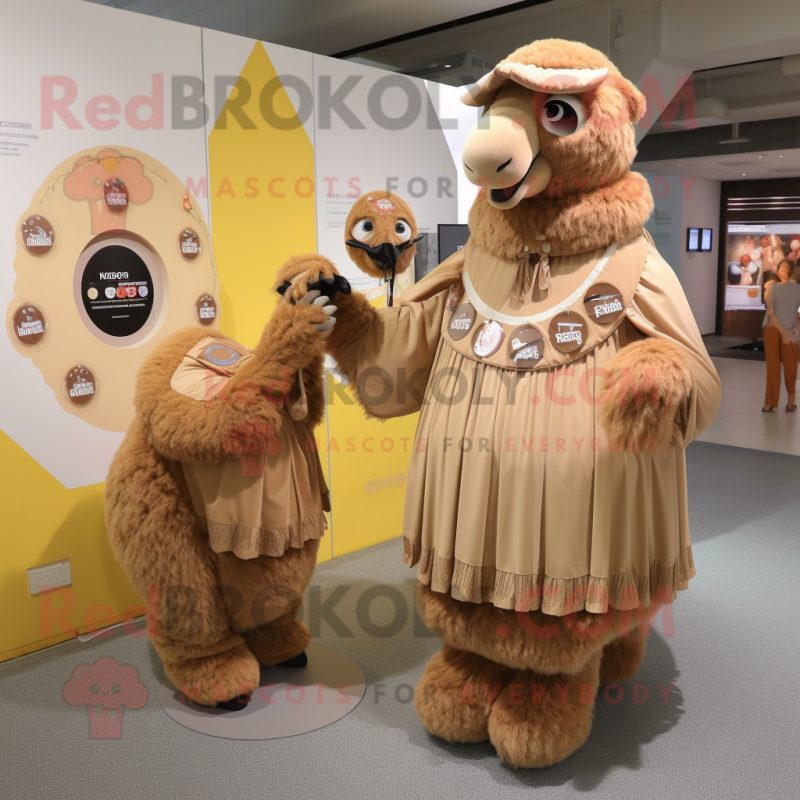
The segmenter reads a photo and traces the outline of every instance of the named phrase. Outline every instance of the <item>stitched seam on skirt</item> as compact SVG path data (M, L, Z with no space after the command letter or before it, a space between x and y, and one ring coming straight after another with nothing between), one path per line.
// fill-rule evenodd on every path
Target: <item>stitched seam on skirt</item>
M587 574L572 578L554 578L546 575L544 569L533 575L521 575L503 571L491 565L480 567L466 564L455 559L438 556L435 551L422 549L420 543L404 538L404 563L411 567L418 563L418 580L435 591L450 594L456 599L472 603L490 602L497 607L522 611L541 609L545 613L561 616L585 609L594 613L605 613L610 605L620 611L649 607L653 599L663 602L671 602L696 574L690 545L680 553L673 564L665 566L651 561L648 574L644 575L632 569L612 573L607 579Z

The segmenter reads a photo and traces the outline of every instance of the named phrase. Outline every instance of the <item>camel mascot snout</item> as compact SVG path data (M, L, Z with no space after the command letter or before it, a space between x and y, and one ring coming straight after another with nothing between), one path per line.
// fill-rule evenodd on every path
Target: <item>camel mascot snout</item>
M405 563L417 567L419 609L427 625L443 638L443 647L425 667L414 696L417 713L428 731L451 742L491 741L502 759L517 767L542 767L564 760L588 739L599 684L633 677L644 657L648 621L695 576L688 526L685 448L712 420L720 402L720 384L673 268L662 259L643 226L654 206L646 181L630 170L635 154L634 125L645 109L645 99L603 54L581 44L546 39L517 50L467 93L463 102L486 109L464 144L462 169L481 189L469 215L471 236L466 247L400 296L397 308L374 309L358 294L342 298L326 348L350 377L365 408L379 418L420 412L409 472L404 523ZM308 279L335 274L334 266L308 262Z

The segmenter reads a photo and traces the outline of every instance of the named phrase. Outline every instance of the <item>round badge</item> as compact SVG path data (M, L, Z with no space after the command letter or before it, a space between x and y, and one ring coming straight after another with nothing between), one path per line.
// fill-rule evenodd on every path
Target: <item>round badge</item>
M508 357L511 364L519 368L529 368L534 366L542 359L544 352L544 342L542 334L535 328L529 325L524 325L514 329L510 336L508 344Z
M480 327L473 344L473 350L479 357L484 358L491 356L498 350L505 336L504 329L500 323L492 320L488 320Z
M210 294L205 294L198 299L195 305L195 314L198 321L201 325L211 325L215 322L216 316L216 304L214 299Z
M69 399L74 405L84 405L91 401L95 395L97 390L95 377L89 369L79 364L68 373L65 383L66 392Z
M588 317L602 324L607 324L617 321L625 312L622 295L613 285L605 283L598 283L590 288L584 300L584 304Z
M107 207L113 212L118 213L122 212L126 209L128 202L128 191L123 182L117 178L112 178L105 181L103 185L103 199Z
M458 296L455 291L451 290L449 293L446 305L446 311L452 313L456 308L458 304Z
M26 305L19 308L15 313L13 319L14 332L21 343L28 345L34 345L41 341L45 334L45 321L43 315L35 306L30 305Z
M90 300L96 300L99 295L98 289L94 286L90 286L87 291L87 295Z
M187 259L192 260L196 258L202 249L199 240L198 234L190 228L187 228L181 232L179 239L179 243L181 254Z
M473 306L468 302L464 302L455 309L449 325L449 332L452 339L456 341L460 340L466 336L472 328L476 318L476 312Z
M240 353L231 348L221 344L214 344L205 349L203 356L204 358L217 366L230 366L237 362L242 357Z
M374 200L370 199L370 203L377 212L383 214L389 214L395 211L396 206L392 201L387 198L381 198Z
M579 315L573 312L567 311L555 316L550 325L550 335L554 347L561 352L568 353L578 350L585 344L587 332L585 320Z
M47 219L38 215L31 215L22 223L21 230L23 243L28 252L35 255L44 255L51 249L54 243L54 231Z

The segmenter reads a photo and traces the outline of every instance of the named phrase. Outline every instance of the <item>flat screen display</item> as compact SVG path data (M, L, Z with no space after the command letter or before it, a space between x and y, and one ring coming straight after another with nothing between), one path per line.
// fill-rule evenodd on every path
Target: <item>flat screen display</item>
M709 252L712 250L713 230L714 229L706 228L701 229L701 233L700 252Z
M468 225L464 224L440 224L438 227L439 252L438 259L439 264L455 253L463 248L466 244L470 234Z
M781 260L788 258L794 266L800 258L800 221L794 222L764 223L729 223L727 227L724 304L725 311L751 310L761 312L765 310L762 294L765 275L775 271Z
M687 251L692 252L697 252L700 248L700 228L692 227L687 229Z

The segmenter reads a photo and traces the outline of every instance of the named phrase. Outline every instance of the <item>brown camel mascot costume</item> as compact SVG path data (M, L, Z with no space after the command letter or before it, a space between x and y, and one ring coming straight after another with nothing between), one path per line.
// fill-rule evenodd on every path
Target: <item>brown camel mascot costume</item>
M259 665L305 666L310 632L296 616L315 566L320 539L326 524L323 511L331 509L312 431L324 416L323 339L335 321L329 299L300 280L286 290L254 350L249 350L214 330L191 328L177 333L160 345L140 371L135 399L136 417L112 463L106 486L106 521L113 552L148 605L148 631L169 678L198 704L243 709L259 684ZM316 256L297 256L281 268L276 287L304 272Z
M559 762L584 743L590 731L598 685L633 677L644 656L646 622L694 576L688 525L684 447L715 417L721 387L677 278L642 228L653 208L646 181L629 169L635 155L634 126L644 112L644 99L603 54L578 43L546 39L517 50L463 97L466 104L486 107L462 150L465 175L483 188L470 211L471 236L467 246L402 295L399 308L373 309L357 295L342 299L327 348L350 377L369 413L382 418L421 410L408 478L404 527L405 562L418 567L418 604L427 625L441 636L445 646L426 666L414 696L417 712L429 732L453 742L491 741L501 758L516 767L539 767Z

